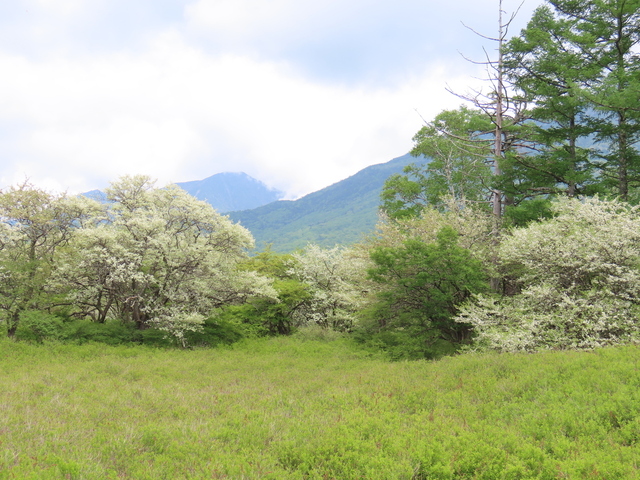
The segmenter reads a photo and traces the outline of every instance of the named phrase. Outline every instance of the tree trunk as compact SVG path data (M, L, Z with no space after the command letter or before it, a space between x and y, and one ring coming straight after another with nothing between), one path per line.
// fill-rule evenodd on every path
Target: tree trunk
M9 322L7 331L9 339L10 338L15 338L15 335L19 324L20 316L20 311L17 311L12 313L9 317Z

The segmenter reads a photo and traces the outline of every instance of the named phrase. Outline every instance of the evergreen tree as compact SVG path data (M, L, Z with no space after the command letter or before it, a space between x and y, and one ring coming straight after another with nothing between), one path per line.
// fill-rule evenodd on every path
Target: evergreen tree
M530 103L529 114L534 121L536 153L519 157L513 168L526 170L521 186L545 194L562 192L570 196L604 191L629 200L630 189L640 183L640 155L635 145L640 141L640 128L638 103L640 99L640 59L634 52L640 41L640 0L548 0L549 5L538 8L528 25L519 37L511 40L506 51L506 63L510 78L524 93ZM588 150L585 145L595 142L595 146Z
M575 21L557 18L547 5L537 9L527 26L518 37L512 38L505 49L507 75L523 94L528 104L530 142L528 150L515 157L511 168L521 180L517 184L520 196L525 198L560 193L570 196L594 193L595 177L589 149L584 147L593 131L587 123L586 118L590 105L581 86L586 86L597 73L593 65L585 66L581 55L572 46L570 39Z

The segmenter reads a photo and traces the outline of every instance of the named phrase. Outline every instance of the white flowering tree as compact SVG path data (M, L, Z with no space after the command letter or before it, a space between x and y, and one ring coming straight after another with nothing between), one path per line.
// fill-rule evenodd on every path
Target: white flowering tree
M499 250L500 265L506 275L514 279L517 294L500 298L479 296L462 310L456 320L472 324L477 334L478 345L493 349L508 351L530 351L547 348L590 348L627 341L640 334L640 213L637 208L622 202L591 199L582 200L563 198L553 204L555 217L514 231L504 239Z
M27 310L49 307L54 300L49 286L50 274L59 252L68 243L72 233L84 224L101 207L95 202L83 198L69 197L63 194L55 195L25 182L0 192L0 311L9 336L14 337L22 316Z
M311 244L302 251L293 254L293 263L289 273L295 278L309 287L310 298L293 313L296 325L306 325L313 324L337 330L345 330L351 327L355 318L354 314L363 305L362 281L367 268L366 261L350 250L339 247L327 249Z
M247 249L253 246L253 238L247 230L217 213L208 203L197 200L176 186L154 189L154 183L146 176L123 177L106 190L109 203L106 220L77 231L70 250L56 273L57 281L68 288L70 301L79 308L82 314L102 323L109 318L117 318L144 328L151 326L166 331L183 341L185 332L198 330L213 308L241 301L250 296L276 296L268 281L254 272L240 271L236 268L239 261L245 258Z
M410 238L427 243L437 242L438 233L445 227L450 227L459 233L458 245L469 250L472 255L483 262L487 268L491 268L491 258L495 243L492 232L493 224L493 217L485 211L463 203L447 199L447 209L441 212L435 208L428 206L422 209L419 216L396 219L392 221L384 219L377 226L377 235L368 242L371 248L401 248L406 240Z

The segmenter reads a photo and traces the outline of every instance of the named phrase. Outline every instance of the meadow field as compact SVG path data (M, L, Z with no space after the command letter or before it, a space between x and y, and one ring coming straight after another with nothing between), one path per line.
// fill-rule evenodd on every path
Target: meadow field
M283 337L246 341L229 348L186 350L100 345L31 344L0 340L0 480L9 479L419 479L640 479L640 349L634 346L610 348L588 352L553 352L534 354L466 354L435 361L392 362L359 349L344 339L325 341Z

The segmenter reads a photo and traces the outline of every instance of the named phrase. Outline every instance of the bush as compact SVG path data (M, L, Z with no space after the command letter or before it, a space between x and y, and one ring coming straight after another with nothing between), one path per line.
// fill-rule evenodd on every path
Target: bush
M382 352L391 360L404 360L437 359L447 355L455 354L461 348L459 344L440 338L431 331L423 331L413 328L402 328L378 329L370 324L353 331L353 340L367 350Z
M30 341L40 343L46 340L60 340L63 336L64 324L62 318L55 315L44 312L32 310L24 312L21 316L21 321L16 331L15 338L19 340Z
M223 318L208 318L204 323L201 331L189 332L185 333L185 338L188 345L193 346L199 346L214 347L218 345L228 345L239 341L249 335L249 331L236 323L227 320Z
M505 351L530 351L548 348L570 348L585 349L624 342L635 338L640 332L638 321L640 298L640 219L638 209L622 202L593 199L580 200L564 198L553 204L552 209L556 217L514 230L510 236L505 238L499 250L499 261L503 274L514 282L510 289L516 295L499 298L478 297L463 308L455 320L473 326L476 333L478 346Z
M65 325L64 332L64 339L69 340L81 344L89 342L95 342L104 343L110 345L119 345L134 342L136 331L132 326L128 326L118 321L110 321L103 323L98 323L88 320L76 320Z
M499 299L488 297L477 297L475 301L465 306L459 315L458 320L473 325L476 332L476 348L513 352L520 351L534 351L544 349L587 349L626 342L634 339L638 332L637 320L640 313L639 307L627 301L617 298L607 290L591 291L578 296L563 292L549 285L542 285L529 287L519 295Z
M474 258L468 250L458 245L458 234L451 226L443 226L437 234L435 242L427 243L417 238L409 238L399 247L379 247L372 250L371 257L375 265L369 272L371 279L381 285L381 290L377 295L377 301L363 314L364 326L368 323L370 332L385 348L394 351L393 356L432 358L455 350L455 345L469 340L469 327L453 320L460 305L474 293L482 292L488 288L487 275L480 260Z

